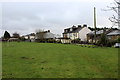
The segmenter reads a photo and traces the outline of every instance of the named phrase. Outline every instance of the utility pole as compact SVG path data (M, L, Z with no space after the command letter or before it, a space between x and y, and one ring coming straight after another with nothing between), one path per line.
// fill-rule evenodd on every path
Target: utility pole
M96 45L96 8L94 6L94 22L95 34L94 36L95 42Z

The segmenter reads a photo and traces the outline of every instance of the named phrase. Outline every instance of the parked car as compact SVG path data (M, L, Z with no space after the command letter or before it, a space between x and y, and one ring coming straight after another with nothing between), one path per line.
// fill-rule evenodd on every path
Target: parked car
M120 48L120 43L115 43L114 47L116 48Z

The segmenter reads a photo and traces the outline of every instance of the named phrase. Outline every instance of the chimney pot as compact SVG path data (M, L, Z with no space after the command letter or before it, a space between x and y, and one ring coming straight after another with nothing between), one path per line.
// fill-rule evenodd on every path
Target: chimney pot
M50 30L47 31L50 32Z
M87 27L86 23L85 25L84 23L83 27Z
M83 27L80 25L78 25L78 27Z

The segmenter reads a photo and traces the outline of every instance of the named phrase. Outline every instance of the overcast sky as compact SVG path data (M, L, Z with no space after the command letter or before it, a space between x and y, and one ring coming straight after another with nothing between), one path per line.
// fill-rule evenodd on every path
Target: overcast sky
M71 27L73 25L80 25L86 24L91 27L93 26L93 8L96 7L97 11L97 26L100 27L111 27L112 25L108 18L114 14L112 11L102 11L102 9L106 9L107 6L112 5L110 4L114 1L112 0L90 0L92 1L84 0L85 1L81 0L77 1L78 0L71 1L73 0L67 1L68 0L56 1L53 0L51 1L44 0L46 1L41 0L41 2L33 2L34 0L27 2L8 2L7 1L2 3L0 5L1 9L0 10L0 14L2 18L0 21L2 23L0 23L2 27L0 27L0 31L2 31L2 34L1 32L0 36L3 35L4 31L7 30L12 36L12 33L17 32L22 35L29 34L36 31L38 29L47 30L51 30L51 32L57 34L61 34L65 28Z

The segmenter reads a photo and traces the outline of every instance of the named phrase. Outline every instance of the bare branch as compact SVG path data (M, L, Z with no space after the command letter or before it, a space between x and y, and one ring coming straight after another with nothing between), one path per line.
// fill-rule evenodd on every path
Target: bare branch
M112 10L116 12L117 14L118 12L118 7L113 7L107 6L108 8L108 10Z
M116 23L118 23L119 20L117 19L116 18L114 15L108 19L111 20L109 21Z
M108 19L113 23L113 26L112 27L116 25L118 25L120 28L120 0L114 0L114 2L110 4L113 6L107 6L108 9L104 10L105 11L113 11L118 15L116 16L114 15Z

